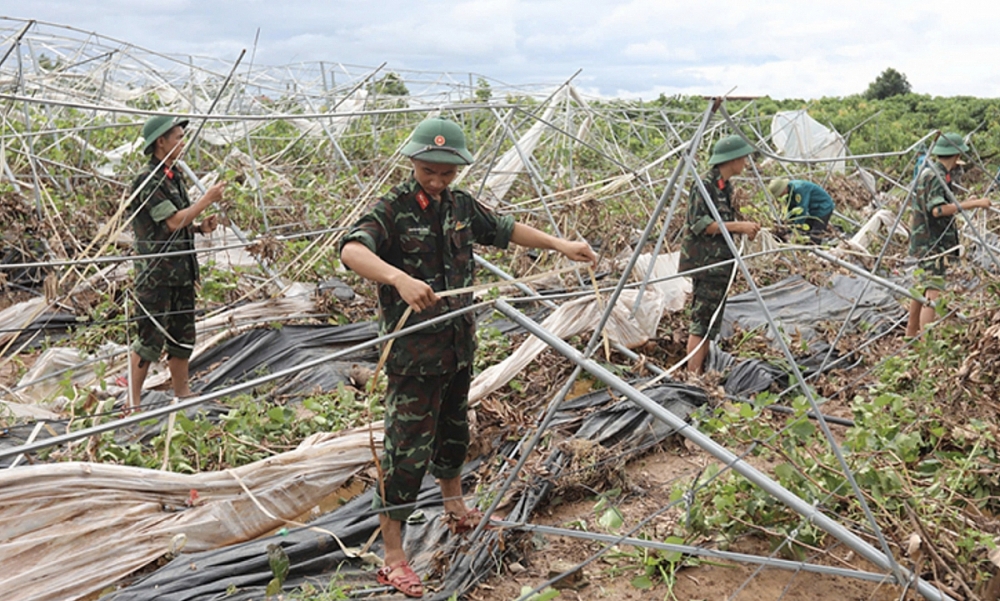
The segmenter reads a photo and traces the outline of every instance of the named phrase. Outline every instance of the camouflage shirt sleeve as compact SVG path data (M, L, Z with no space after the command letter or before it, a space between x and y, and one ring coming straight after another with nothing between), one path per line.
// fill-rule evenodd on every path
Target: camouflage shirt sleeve
M932 180L928 184L926 200L926 210L930 213L935 207L950 204L946 190L944 185L939 178L934 176L933 172L928 174Z
M382 256L389 243L387 207L388 200L381 198L370 207L369 211L358 220L342 240L340 245L341 251L348 242L359 242L377 255Z
M707 204L704 200L696 181L692 186L689 197L687 221L691 232L697 235L701 235L715 220ZM718 204L718 200L713 188L713 182L708 179L702 181L711 196L713 203Z
M508 215L502 216L497 215L477 201L470 197L472 209L472 229L475 241L483 245L489 245L503 249L508 247L514 227L514 218Z
M932 212L935 207L950 203L945 188L945 183L941 180L947 175L938 170L935 163L925 163L924 169L920 173L918 177L916 197L918 208L932 218Z

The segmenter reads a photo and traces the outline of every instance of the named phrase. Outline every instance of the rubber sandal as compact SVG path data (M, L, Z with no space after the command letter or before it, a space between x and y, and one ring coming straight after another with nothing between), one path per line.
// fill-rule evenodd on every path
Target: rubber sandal
M477 508L469 510L464 516L459 516L452 512L445 513L444 518L448 528L453 535L460 535L474 531L482 520L484 514ZM489 521L484 528L486 530L493 530L501 525L494 523L496 518L492 515Z
M376 579L379 584L387 586L391 586L401 593L408 597L415 598L421 598L424 592L420 577L415 573L406 560L404 560L392 565L386 565L380 568L376 572Z

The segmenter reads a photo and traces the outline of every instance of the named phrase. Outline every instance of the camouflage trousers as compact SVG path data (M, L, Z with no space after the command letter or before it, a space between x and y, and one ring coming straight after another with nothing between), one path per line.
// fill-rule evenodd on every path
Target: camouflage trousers
M918 289L925 291L929 289L933 290L944 291L946 286L945 276L951 262L955 260L953 254L948 253L929 259L919 259L917 269L923 272L916 277L916 285Z
M716 337L721 330L722 319L725 308L725 299L729 279L692 277L693 288L690 309L689 335L712 339ZM710 322L718 307L719 313L714 323Z
M190 358L196 338L195 321L195 285L181 286L141 287L136 290L136 313L138 328L138 338L131 348L144 360L151 363L158 361L163 347L166 346L168 356L184 359Z
M448 374L420 376L388 374L388 385L385 400L385 418L384 453L382 461L384 500L381 491L377 490L372 505L374 510L389 508L385 511L391 519L403 521L411 514L426 471L438 479L449 479L460 475L469 444L469 429L467 416L470 379L470 367Z

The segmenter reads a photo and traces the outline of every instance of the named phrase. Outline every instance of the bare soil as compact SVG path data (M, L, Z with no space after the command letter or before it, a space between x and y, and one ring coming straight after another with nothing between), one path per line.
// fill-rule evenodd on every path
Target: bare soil
M653 589L638 590L630 582L642 572L637 549L623 546L583 568L582 586L561 589L559 599L583 600L610 599L742 600L885 601L900 599L902 591L894 585L873 583L850 578L784 570L716 560L695 562L679 571L672 589L658 579ZM675 442L630 463L626 468L630 486L616 504L628 528L668 503L671 490L679 482L689 481L715 459L689 445L682 446ZM518 598L523 586L536 587L556 573L550 571L581 563L602 548L603 544L565 536L534 536L517 574L508 568L502 576L485 582L470 594L469 598L477 600L513 600ZM606 533L598 522L594 496L559 502L559 496L534 515L538 524ZM808 562L875 572L881 572L843 546L832 546ZM643 532L654 540L662 540L671 535L682 513L671 511L653 519ZM729 551L765 556L772 555L768 543L760 537L746 537L729 546Z

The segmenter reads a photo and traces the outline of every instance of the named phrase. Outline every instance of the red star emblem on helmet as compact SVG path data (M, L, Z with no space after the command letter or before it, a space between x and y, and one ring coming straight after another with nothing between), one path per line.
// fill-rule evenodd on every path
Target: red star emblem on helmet
M434 138L434 142L437 146L441 146L445 145L446 141L445 137L442 135L438 135Z

